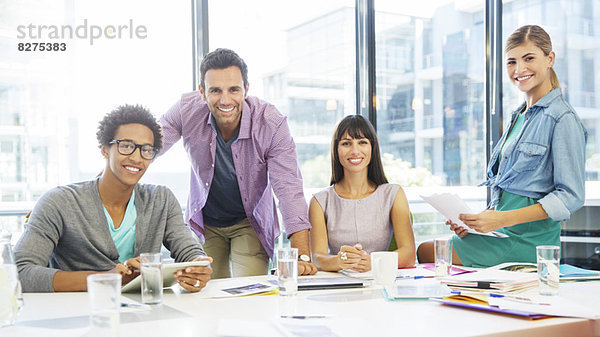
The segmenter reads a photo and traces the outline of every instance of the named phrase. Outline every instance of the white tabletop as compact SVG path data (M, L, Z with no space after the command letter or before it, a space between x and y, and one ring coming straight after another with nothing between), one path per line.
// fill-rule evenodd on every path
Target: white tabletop
M217 336L219 332L241 329L251 336L284 335L274 328L277 324L316 325L329 329L337 336L483 336L600 336L600 321L574 318L551 318L532 321L514 317L446 306L426 300L386 301L378 286L356 289L302 291L292 299L276 295L227 298L203 298L203 292L179 294L165 292L163 306L144 311L125 309L121 314L120 336L133 336L136 332L148 336ZM25 305L15 325L0 329L0 336L82 336L88 332L88 298L86 293L29 293L24 295ZM561 284L560 295L600 310L600 281ZM281 314L312 315L322 315L327 317L302 320L296 319L280 319ZM223 280L211 280L207 287L219 287ZM127 295L130 299L139 300L139 295ZM318 277L331 274L319 272Z

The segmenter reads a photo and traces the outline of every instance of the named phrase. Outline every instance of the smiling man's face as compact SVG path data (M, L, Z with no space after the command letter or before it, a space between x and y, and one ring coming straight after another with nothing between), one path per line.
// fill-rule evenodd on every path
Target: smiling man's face
M110 145L103 145L102 152L107 161L107 166L105 170L105 174L110 174L120 183L124 186L130 187L137 184L152 161L142 157L140 153L141 149L136 148L132 154L128 155L123 155L119 153L117 143ZM154 135L151 129L142 124L133 123L120 125L114 134L114 139L119 140L129 140L137 144L143 145L146 144L154 146Z
M216 121L217 125L222 133L229 133L234 131L239 125L243 108L243 102L246 97L248 86L244 86L242 74L239 68L234 66L223 69L211 69L206 72L204 79L204 86L200 87L200 91L207 103L212 114Z

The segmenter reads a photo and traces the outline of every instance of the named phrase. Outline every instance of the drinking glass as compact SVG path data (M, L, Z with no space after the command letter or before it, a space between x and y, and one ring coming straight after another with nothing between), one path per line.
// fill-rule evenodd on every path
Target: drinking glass
M141 292L142 303L147 304L161 304L163 296L162 258L161 253L142 253L140 256L141 273L142 281Z
M438 238L434 240L435 262L435 277L441 277L451 275L452 263L452 238Z
M278 275L279 295L285 296L296 295L298 291L298 248L279 248L277 251L277 260L278 266L277 271Z
M121 284L122 278L120 274L114 273L107 273L103 274L92 274L87 277L87 285L91 311L90 316L90 336L118 336L120 319L119 312L120 306Z
M560 254L560 246L536 246L537 256L537 263L538 279L539 293L542 295L557 295L559 290L560 272L559 268Z

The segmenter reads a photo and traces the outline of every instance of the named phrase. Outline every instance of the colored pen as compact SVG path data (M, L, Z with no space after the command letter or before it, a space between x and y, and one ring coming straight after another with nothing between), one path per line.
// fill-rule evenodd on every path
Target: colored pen
M488 295L489 297L498 298L503 298L509 300L526 303L540 305L552 305L549 303L536 302L529 298L525 297L518 296L512 295L506 295L493 293L481 292L483 293L473 292L472 292L450 291L452 294L459 295L467 295L473 294L484 295Z
M489 295L490 297L503 298L511 300L519 301L533 304L542 305L552 305L549 303L536 302L529 298L525 297L511 295L507 295L491 293Z
M281 318L301 319L322 318L326 318L326 316L320 315L281 315Z
M120 305L120 307L128 307L145 308L151 308L148 305L144 304L135 303L131 303L121 302Z
M417 279L428 278L432 278L435 276L424 276L421 275L417 276L398 276L397 275L396 280L401 279Z

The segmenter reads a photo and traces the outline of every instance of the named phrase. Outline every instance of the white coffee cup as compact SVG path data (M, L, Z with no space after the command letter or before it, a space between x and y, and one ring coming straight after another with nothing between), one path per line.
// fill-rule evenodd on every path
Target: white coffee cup
M382 252L371 252L371 268L375 283L376 284L387 286L394 284L397 275L398 265L398 252L393 252L386 251Z

